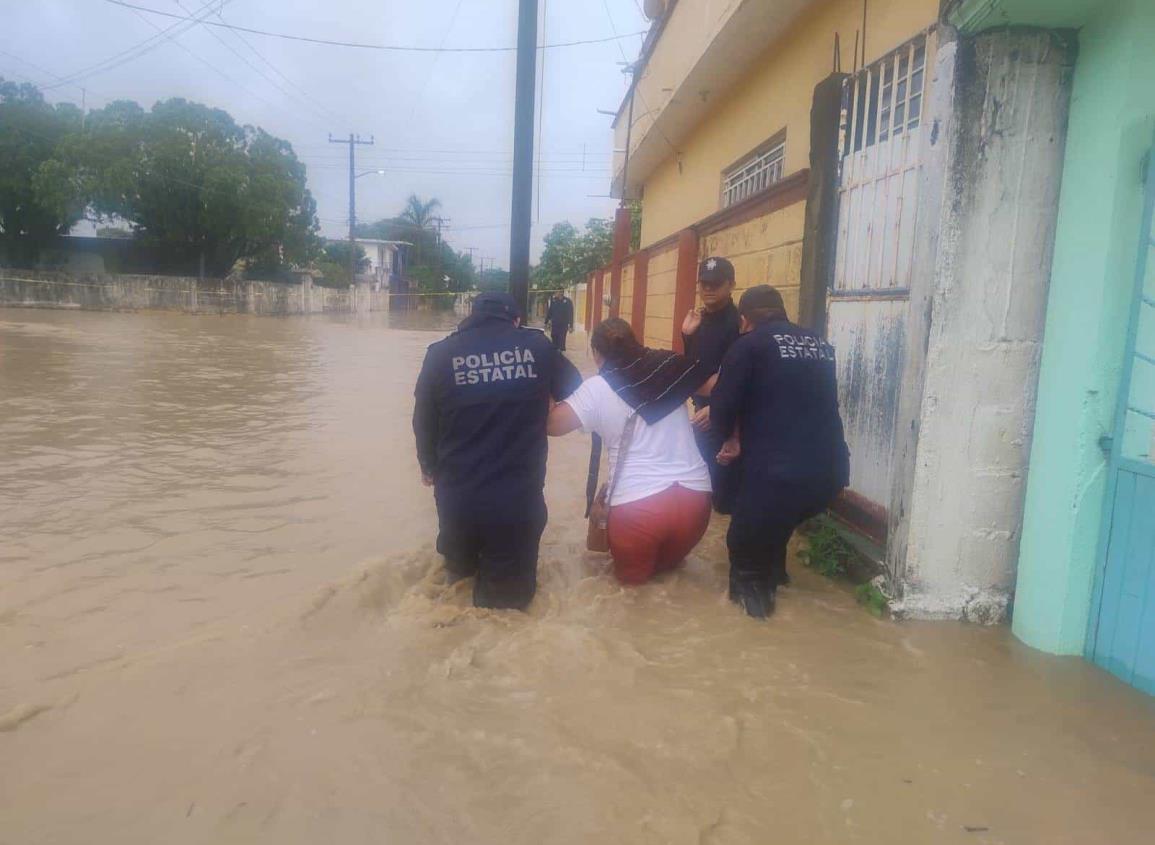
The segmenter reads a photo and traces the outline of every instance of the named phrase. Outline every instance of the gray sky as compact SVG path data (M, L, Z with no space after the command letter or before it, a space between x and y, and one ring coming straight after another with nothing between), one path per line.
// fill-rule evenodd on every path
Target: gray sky
M375 136L375 147L358 147L358 170L387 170L358 180L358 220L369 221L398 213L409 193L440 198L450 222L446 237L459 250L471 246L507 265L513 103L514 53L397 53L300 43L198 25L137 57L45 92L49 99L80 101L84 87L90 108L120 97L146 105L176 95L226 109L238 122L257 125L291 142L307 167L324 235L341 236L347 227L347 147L327 143L327 134ZM579 225L591 216L611 217L615 201L588 196L608 193L612 119L595 110L616 108L626 88L620 61L635 58L642 39L633 37L623 41L545 50L540 205L535 214L534 255L548 227L566 218ZM509 0L225 0L220 20L247 27L334 40L433 47L510 46L516 41L517 1ZM49 86L130 49L180 21L133 11L101 0L0 0L0 76ZM545 43L602 38L645 30L639 0L542 0ZM177 14L200 11L207 0L130 0L139 5Z

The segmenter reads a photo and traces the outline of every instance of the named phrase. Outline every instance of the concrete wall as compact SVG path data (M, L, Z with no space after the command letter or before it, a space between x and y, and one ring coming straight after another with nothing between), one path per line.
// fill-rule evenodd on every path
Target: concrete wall
M645 345L652 348L671 349L674 327L674 303L676 290L678 249L676 244L671 244L669 248L650 254L648 276L648 291L645 322Z
M1056 247L1050 290L1034 438L1018 572L1014 633L1031 646L1062 654L1082 654L1090 616L1107 488L1107 462L1099 439L1112 434L1129 315L1142 208L1141 159L1155 136L1155 5L1148 0L1117 0L1105 3L1080 31Z
M1048 284L1054 236L1074 50L1072 41L1046 32L1002 31L942 44L937 58L924 172L924 251L917 256L911 308L911 335L897 427L901 440L891 510L892 541L887 562L904 613L921 618L961 618L990 623L1005 618L1013 590Z
M843 69L851 70L855 32L863 27L862 0L829 0L813 5L777 42L765 45L761 59L727 95L719 98L702 121L671 151L667 145L667 157L645 181L642 244L649 245L719 210L722 171L784 128L786 132L784 173L793 173L808 167L810 156L810 116L814 87L832 72L834 33L841 33ZM868 6L867 59L873 61L936 22L940 0L874 0ZM671 82L664 82L658 60L675 51L677 32L671 30L661 37L670 44L660 43L645 77L652 77L655 89L670 88ZM708 0L679 0L672 22L692 18ZM802 218L793 236L801 241Z
M269 282L223 280L160 276L89 274L0 269L0 306L67 308L120 311L143 310L167 310L194 313L249 313L274 316L278 315L383 310L388 309L388 293L369 291L368 285L359 285L356 291L323 288L307 282L294 286Z
M621 318L629 321L633 307L634 285L634 260L628 260L623 264L621 274L621 283L618 312Z
M797 318L801 274L802 236L805 212L805 202L797 202L787 207L709 234L702 237L699 253L703 261L708 257L725 257L734 264L737 294L753 285L770 284L781 290L792 320Z

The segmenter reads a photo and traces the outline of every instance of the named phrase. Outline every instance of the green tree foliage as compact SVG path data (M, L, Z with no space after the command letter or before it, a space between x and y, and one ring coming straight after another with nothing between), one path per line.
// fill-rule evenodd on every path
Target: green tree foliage
M589 273L608 264L612 257L613 237L613 223L609 220L590 218L581 232L572 224L568 222L557 223L544 238L544 246L540 261L533 271L532 282L534 289L547 290L564 288L584 280Z
M315 262L317 268L323 275L323 285L330 287L347 287L351 282L349 272L349 243L345 241L330 241L324 246L322 254ZM356 271L362 274L370 268L370 262L362 246L356 246Z
M62 202L41 190L41 171L56 155L63 141L81 127L82 117L80 110L70 104L52 105L45 102L39 90L35 86L10 82L0 78L0 240L10 261L21 263L35 260L42 246L68 231L83 216L83 202Z
M160 102L147 112L135 103L120 100L90 114L82 129L76 128L58 143L55 156L41 164L36 185L49 206L61 214L65 209L85 208L96 219L111 218L126 221L161 270L196 273L201 263L210 275L226 275L240 259L266 269L306 263L320 253L315 201L306 187L306 170L288 143L254 127L238 125L227 112L176 98Z

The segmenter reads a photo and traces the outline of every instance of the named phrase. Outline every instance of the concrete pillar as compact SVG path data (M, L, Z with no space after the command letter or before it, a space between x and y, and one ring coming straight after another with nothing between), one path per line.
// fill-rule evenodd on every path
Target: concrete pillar
M671 340L674 351L681 353L685 352L681 329L682 322L688 310L694 306L697 296L697 280L700 238L693 228L680 231L678 238L678 251L675 288L672 336Z
M946 33L938 51L928 112L927 153L923 160L920 206L924 211L912 288L910 339L897 425L888 565L900 612L918 618L961 618L990 624L1005 619L1013 591L1058 201L1074 48L1073 40L1052 31L1004 30L955 41Z
M632 216L629 208L620 207L616 210L614 222L610 293L611 297L610 317L620 317L620 307L622 272L623 263L629 252L631 236Z

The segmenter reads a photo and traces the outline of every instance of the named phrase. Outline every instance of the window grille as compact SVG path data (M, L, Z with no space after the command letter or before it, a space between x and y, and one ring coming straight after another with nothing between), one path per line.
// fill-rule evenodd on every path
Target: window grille
M780 142L740 163L723 174L722 197L722 207L729 207L767 188L782 179L783 175L785 142Z

